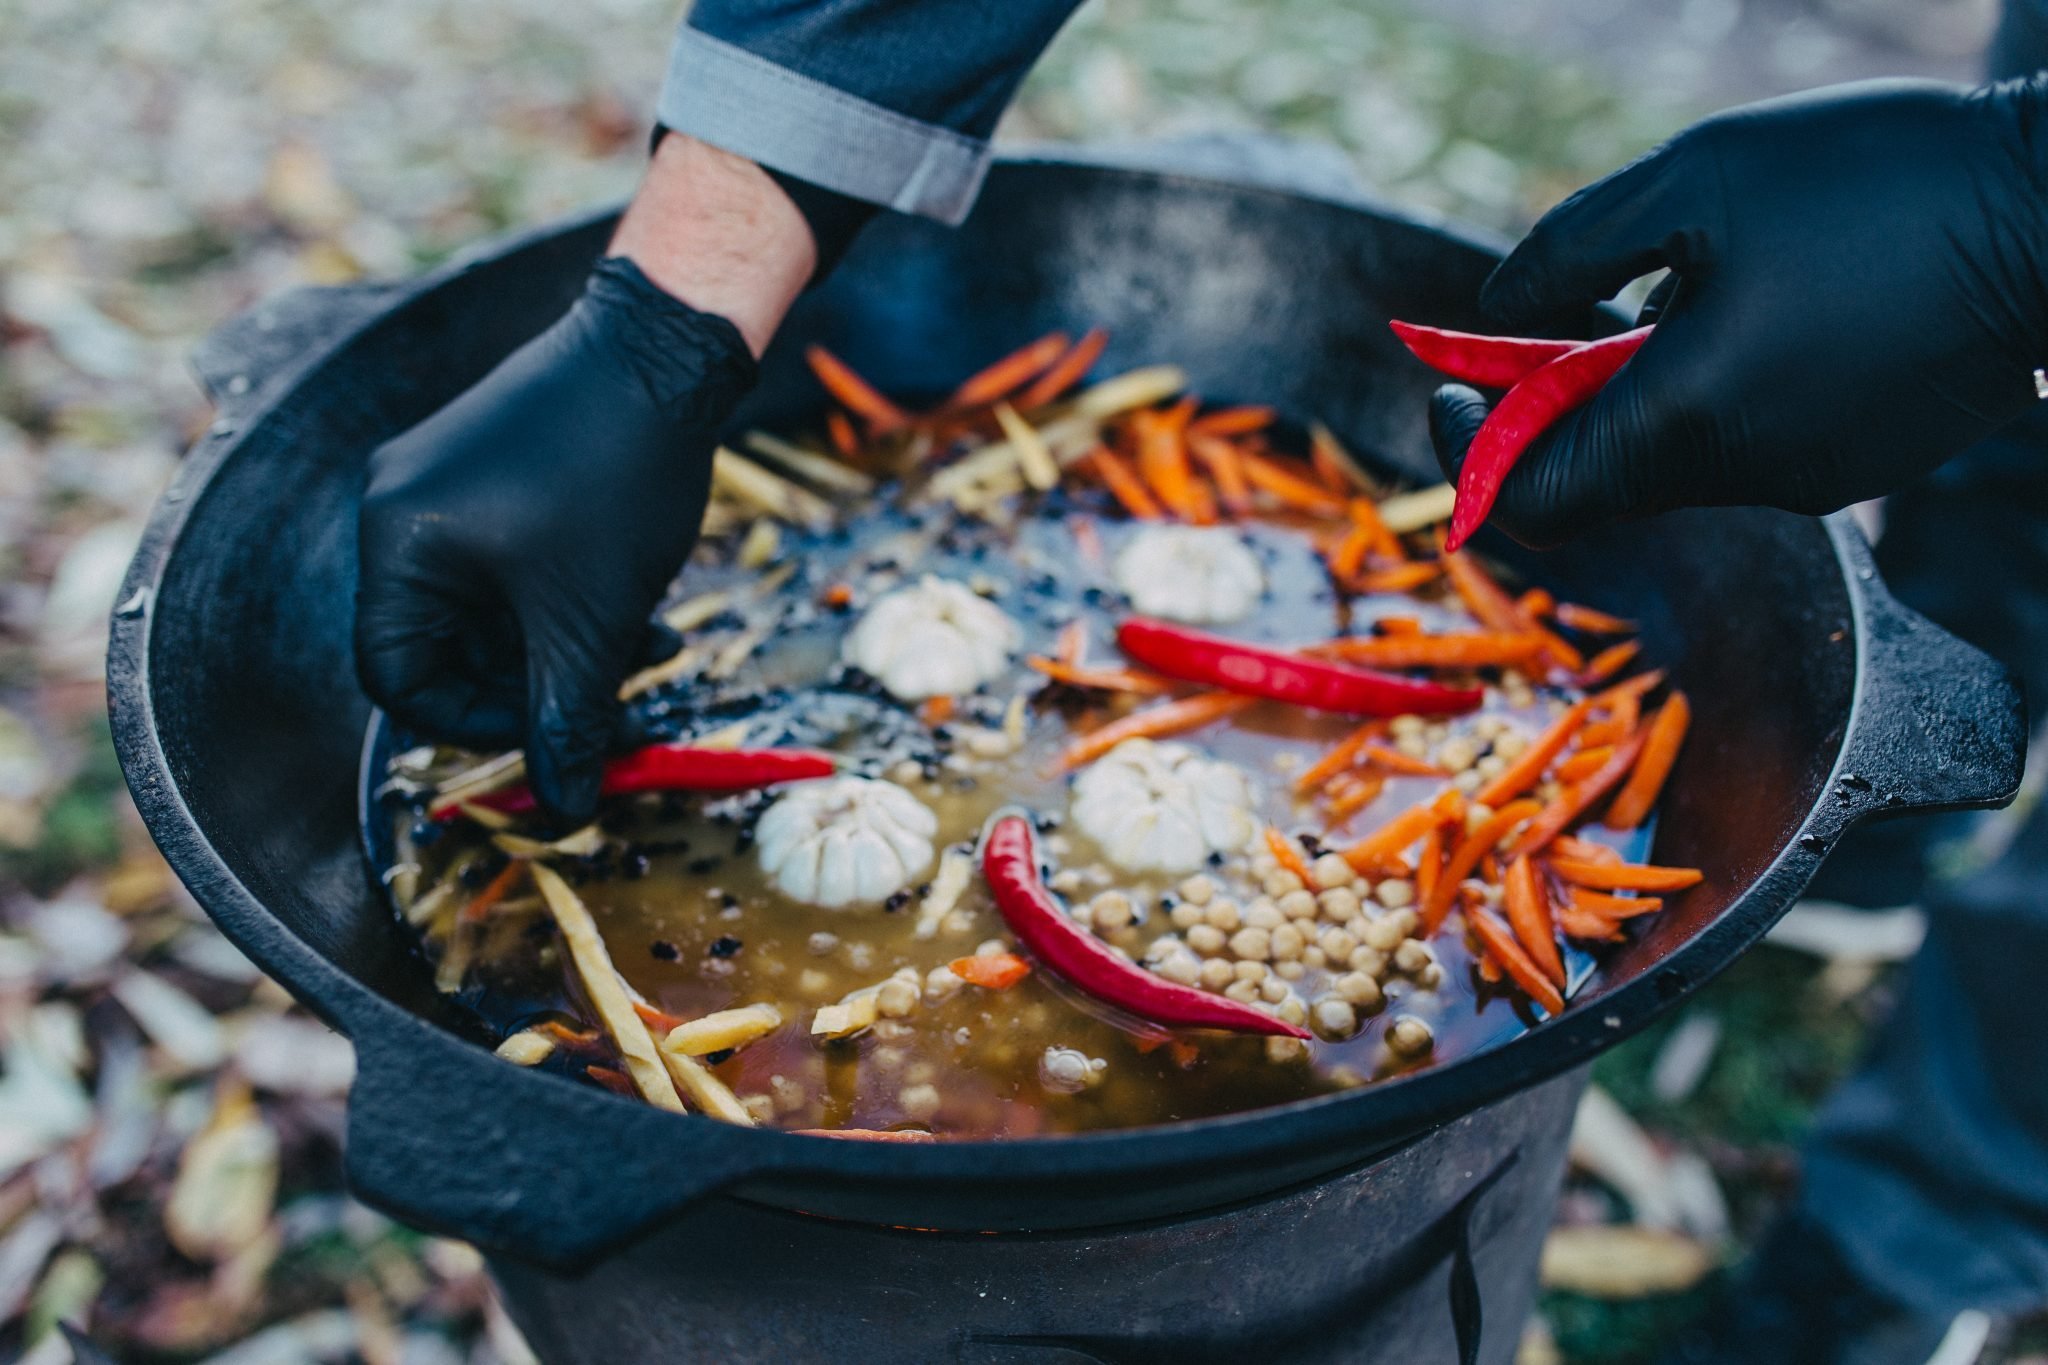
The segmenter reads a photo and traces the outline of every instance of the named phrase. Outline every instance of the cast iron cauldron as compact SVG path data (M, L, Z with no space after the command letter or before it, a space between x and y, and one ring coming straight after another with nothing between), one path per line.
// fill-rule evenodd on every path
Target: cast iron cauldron
M366 452L461 390L564 309L611 226L603 214L524 237L411 283L292 294L225 329L199 358L222 412L156 510L115 612L109 668L115 737L137 804L172 864L232 940L357 1045L347 1164L357 1192L410 1222L469 1238L498 1253L515 1309L554 1359L803 1358L885 1339L861 1335L893 1316L932 1324L900 1358L1200 1358L1194 1339L1228 1339L1209 1318L1256 1326L1260 1286L1219 1273L1348 1199L1346 1219L1318 1227L1318 1304L1388 1303L1428 1274L1473 1299L1473 1201L1497 1184L1493 1228L1518 1227L1512 1250L1477 1272L1522 1305L1580 1068L1732 961L1785 910L1847 827L1877 813L2000 804L2016 791L2024 730L2018 694L1997 665L1891 601L1850 523L1734 509L1682 514L1601 533L1539 561L1498 540L1486 548L1561 590L1642 620L1646 650L1696 699L1696 730L1666 796L1657 859L1706 867L1709 876L1610 960L1560 1020L1493 1050L1362 1091L1193 1124L1046 1140L909 1147L814 1140L675 1116L492 1059L399 931L358 843L359 758L369 712L349 657L357 502ZM1422 420L1432 379L1386 332L1391 316L1476 328L1472 301L1497 252L1489 242L1364 201L1067 161L1022 160L998 166L971 221L956 231L897 217L877 223L825 287L801 301L738 425L803 421L819 402L798 353L819 340L891 391L942 393L975 363L1053 327L1109 327L1108 369L1171 359L1208 398L1265 401L1322 420L1385 466L1433 478ZM1092 1323L1072 1299L1107 1290L1118 1264L1153 1297ZM716 1327L639 1322L664 1292L677 1319L726 1298ZM861 1286L862 1305L805 1297L835 1283ZM774 1350L749 1351L786 1306L789 1328ZM546 1272L596 1263L604 1272L573 1283ZM1274 1356L1322 1359L1333 1336ZM1480 1357L1464 1312L1457 1355ZM1488 1340L1488 1359L1512 1348L1513 1326Z

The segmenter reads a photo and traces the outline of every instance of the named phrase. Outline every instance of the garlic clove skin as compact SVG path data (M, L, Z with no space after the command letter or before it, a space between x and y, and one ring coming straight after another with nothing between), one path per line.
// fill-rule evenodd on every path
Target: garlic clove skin
M851 775L796 784L762 814L755 827L756 853L762 870L786 896L805 903L831 909L881 901L915 881L933 861L937 817L910 792L892 783Z
M1006 613L957 581L926 574L918 583L890 592L874 602L842 641L841 659L876 678L894 696L905 701L966 694L1001 675L1022 644L1022 630Z
M1141 614L1188 624L1216 624L1239 621L1250 615L1265 590L1265 575L1259 561L1239 535L1229 529L1188 526L1144 526L1131 537L1113 562L1114 582Z
M1244 850L1260 829L1253 812L1255 797L1249 778L1236 766L1209 758L1184 745L1133 739L1124 741L1082 772L1074 784L1073 816L1081 831L1096 842L1110 862L1130 872L1190 873L1203 867L1211 854Z

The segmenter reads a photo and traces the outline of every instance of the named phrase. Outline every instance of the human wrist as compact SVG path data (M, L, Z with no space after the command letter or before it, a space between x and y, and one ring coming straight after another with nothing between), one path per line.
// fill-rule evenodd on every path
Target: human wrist
M654 285L697 310L730 320L756 358L764 351L794 299L812 277L818 257L809 226L788 195L756 164L680 134L669 134L656 147L645 177L616 229L608 254L630 258Z

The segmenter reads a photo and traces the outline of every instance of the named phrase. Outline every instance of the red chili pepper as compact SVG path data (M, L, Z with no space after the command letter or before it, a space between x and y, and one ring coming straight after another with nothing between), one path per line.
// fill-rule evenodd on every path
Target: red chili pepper
M606 762L600 792L605 796L652 791L736 792L788 782L833 776L837 769L830 755L798 749L715 749L673 745L652 745ZM522 784L472 798L467 802L512 816L535 810L537 802L530 788ZM459 805L432 811L435 819L447 822L460 814Z
M1311 1033L1266 1012L1224 997L1165 979L1125 959L1075 921L1041 881L1032 825L1023 815L999 814L984 835L981 857L983 872L1003 919L1020 944L1047 969L1092 998L1150 1022L1168 1026L1217 1029L1309 1039Z
M1441 714L1468 711L1481 705L1481 689L1457 688L1310 658L1278 650L1249 645L1143 618L1131 618L1119 626L1118 643L1127 655L1163 675L1320 710L1358 715Z
M1445 548L1456 552L1485 521L1508 474L1530 444L1559 417L1590 400L1646 341L1652 329L1645 327L1584 345L1545 365L1514 386L1493 409L1470 444L1459 474L1457 495Z
M1585 344L1578 341L1501 337L1455 331L1394 320L1388 325L1402 342L1418 359L1451 379L1484 387L1507 389L1544 366Z

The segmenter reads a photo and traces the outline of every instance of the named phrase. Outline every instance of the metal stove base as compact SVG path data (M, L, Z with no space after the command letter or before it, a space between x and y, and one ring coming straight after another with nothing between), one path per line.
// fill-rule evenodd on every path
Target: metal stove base
M800 1364L804 1362L932 1362L936 1365L1364 1365L1508 1365L1533 1302L1537 1264L1564 1164L1570 1122L1586 1074L1570 1073L1433 1131L1375 1162L1266 1199L1162 1222L1053 1235L925 1233L819 1219L724 1197L707 1201L578 1277L559 1277L507 1259L492 1262L509 1311L547 1365Z

